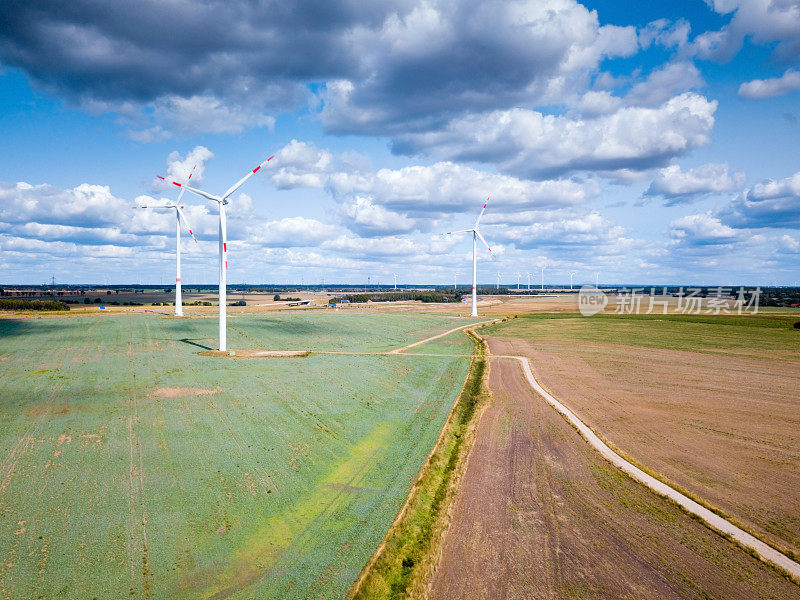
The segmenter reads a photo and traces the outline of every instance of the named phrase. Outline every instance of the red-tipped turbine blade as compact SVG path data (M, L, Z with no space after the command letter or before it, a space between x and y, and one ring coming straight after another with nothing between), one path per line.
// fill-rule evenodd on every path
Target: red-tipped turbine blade
M274 158L274 154L261 163L255 168L232 186L222 195L222 199L226 199L266 164Z

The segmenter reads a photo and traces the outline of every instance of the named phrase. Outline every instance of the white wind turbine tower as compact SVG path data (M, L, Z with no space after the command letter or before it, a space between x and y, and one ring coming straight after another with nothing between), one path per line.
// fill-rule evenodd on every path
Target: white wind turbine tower
M226 326L226 281L227 259L227 231L225 207L228 203L228 198L251 177L256 173L268 162L274 158L274 154L268 158L234 184L220 196L214 195L172 179L165 180L172 184L209 200L217 202L219 210L219 351L227 351Z
M444 233L444 235L451 235L461 233L471 233L473 240L473 261L472 296L472 301L471 316L476 317L477 316L477 240L480 239L483 244L487 247L492 256L496 258L493 252L479 230L479 223L486 209L488 202L488 197L487 201L484 205L475 223L474 227L470 229Z
M175 209L176 219L176 256L175 315L178 316L183 316L182 305L181 253L180 229L182 221L192 238L197 244L197 241L183 212L180 202L184 194L184 190L182 188L175 203L152 206L135 206L132 208L151 209ZM188 179L190 180L196 167L196 164L192 169Z
M499 290L499 289L501 274L500 272L497 272L497 278L496 289Z
M398 276L395 272L395 274L393 274L394 280L394 289L396 292L397 288L397 280Z
M527 272L527 291L529 291L531 290L530 283L531 273L529 272Z
M595 288L599 290L599 272L596 272L596 284Z
M570 277L570 291L574 290L573 289L573 278L576 274L576 272L571 272L569 273Z
M544 271L545 267L543 265L541 268L541 289L543 292L544 288Z
M519 292L520 288L520 283L521 273L519 272L517 272L517 289Z

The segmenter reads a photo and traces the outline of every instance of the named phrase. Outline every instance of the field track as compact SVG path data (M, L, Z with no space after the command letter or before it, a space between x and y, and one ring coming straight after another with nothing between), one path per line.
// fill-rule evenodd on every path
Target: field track
M469 328L473 328L499 321L497 319L490 320L476 323L472 323L460 326L440 334L432 336L396 349L389 351L388 354L400 354L410 349L441 338L458 331Z

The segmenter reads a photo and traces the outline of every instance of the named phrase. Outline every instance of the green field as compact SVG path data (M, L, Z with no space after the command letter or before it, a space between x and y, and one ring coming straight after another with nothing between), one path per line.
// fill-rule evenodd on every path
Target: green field
M215 347L216 319L174 319L151 315L108 315L104 316L0 320L0 408L0 598L341 598L383 537L439 432L468 372L469 358L392 355L312 355L306 358L258 359L201 357L198 350ZM391 349L465 324L465 319L413 314L283 313L229 319L229 347L236 349L302 349L371 352ZM462 333L463 340L447 344L469 353L471 346Z
M800 318L800 310L796 315L776 314L763 314L736 316L720 315L599 315L585 317L571 313L546 313L527 315L481 329L487 335L522 337L541 341L556 340L618 344L706 353L731 354L755 358L796 360L800 352L800 331L792 327Z

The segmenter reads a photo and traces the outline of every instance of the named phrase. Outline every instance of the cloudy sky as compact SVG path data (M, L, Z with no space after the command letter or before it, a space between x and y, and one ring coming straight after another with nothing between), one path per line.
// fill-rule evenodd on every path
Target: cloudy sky
M800 0L683 0L633 3L561 0L506 2L303 0L288 2L123 2L10 0L0 7L0 283L107 282L169 283L174 279L174 220L168 212L133 210L132 206L174 200L176 192L159 185L158 174L186 177L194 164L196 185L218 194L272 153L276 157L232 197L229 207L229 282L390 282L395 272L400 283L469 281L471 247L468 238L445 239L438 232L469 227L488 196L484 233L498 256L480 255L479 281L515 283L518 271L537 284L544 265L546 283L592 281L599 271L601 283L703 284L796 284L800 272ZM188 194L183 200L199 244L184 242L184 282L216 282L216 208Z

